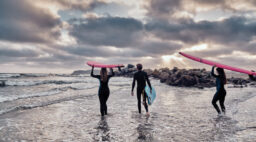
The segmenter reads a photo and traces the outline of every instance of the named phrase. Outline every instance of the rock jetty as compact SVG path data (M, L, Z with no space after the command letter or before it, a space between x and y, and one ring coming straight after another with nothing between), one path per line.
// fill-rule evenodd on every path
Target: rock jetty
M161 83L163 83L167 84L171 86L186 87L195 87L203 89L205 87L214 87L215 85L215 78L211 76L211 72L206 70L207 69L180 69L176 67L172 68L174 69L165 68L157 69L151 70L153 69L144 69L145 72L151 77L153 77L160 80ZM116 71L115 73L117 76L132 77L133 77L134 73L137 71L134 65L129 64L128 66L124 68L120 71ZM227 79L228 83L230 83L234 85L234 87L246 87L248 83L252 82L248 79L238 78L233 78L233 77Z

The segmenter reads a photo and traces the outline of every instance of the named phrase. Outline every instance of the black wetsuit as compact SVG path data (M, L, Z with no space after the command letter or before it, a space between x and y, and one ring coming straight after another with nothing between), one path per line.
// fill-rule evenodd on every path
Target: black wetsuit
M215 103L218 101L219 101L221 108L222 112L225 112L225 107L224 103L226 94L226 89L225 91L224 84L225 84L223 79L218 75L215 75L214 72L214 68L213 66L211 74L216 78L216 87L217 91L214 96L212 100L212 103L217 112L220 114L220 110L217 104Z
M113 75L114 77L114 74L112 70L111 69L112 73L111 75L107 75L107 79L104 83L101 79L101 76L99 75L95 75L93 74L93 70L92 68L91 75L92 77L97 78L99 79L100 83L100 85L98 93L100 104L100 111L102 116L106 115L107 113L107 105L106 103L108 99L110 91L109 90L108 84L109 80Z
M249 75L250 80L255 81L256 81L256 77L252 75Z
M140 114L141 112L141 95L143 92L143 98L144 106L146 110L147 113L148 111L148 107L146 102L146 98L147 96L144 91L144 89L146 85L146 80L148 84L151 89L151 85L149 80L148 77L147 73L143 71L139 71L135 73L134 76L132 86L132 92L133 92L135 85L135 81L137 81L137 92L138 108Z

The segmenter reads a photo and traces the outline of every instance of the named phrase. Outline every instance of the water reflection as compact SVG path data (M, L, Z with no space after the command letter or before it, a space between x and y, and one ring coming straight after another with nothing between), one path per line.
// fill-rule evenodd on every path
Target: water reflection
M153 130L152 126L153 126L149 120L150 120L150 117L148 117L141 115L137 115L136 119L138 123L138 126L136 128L138 136L136 141L145 141L149 142L153 141L153 133L152 129Z
M105 117L101 117L100 121L98 122L98 126L96 128L97 130L96 135L94 139L96 141L110 141L109 131L109 127L107 122L107 118Z
M212 122L213 122L213 127L211 132L212 136L213 139L217 141L226 141L227 139L231 139L237 131L238 129L237 125L236 127L237 121L233 120L231 117L224 115L221 116L216 117L218 118L214 118Z

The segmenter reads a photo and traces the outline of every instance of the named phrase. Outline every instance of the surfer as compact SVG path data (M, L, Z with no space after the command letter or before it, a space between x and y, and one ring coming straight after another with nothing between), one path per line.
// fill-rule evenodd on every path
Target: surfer
M148 117L149 116L148 107L146 100L147 96L144 89L145 89L146 84L146 80L150 88L151 93L152 91L152 89L150 81L149 81L147 73L143 71L142 70L143 67L142 64L137 64L136 67L137 65L137 70L138 70L134 75L133 79L131 95L133 96L134 94L135 81L137 81L137 93L138 109L139 113L141 113L141 94L143 97L143 104L147 113Z
M108 99L110 91L109 90L108 83L110 78L114 76L114 73L112 68L110 68L111 72L111 75L108 75L107 70L106 68L101 68L100 75L95 75L93 74L94 68L94 66L92 66L91 75L93 77L99 79L100 83L100 85L98 93L100 104L100 108L101 116L107 115L107 105L106 103Z
M249 75L249 77L252 81L256 81L256 77L252 75Z
M253 75L248 75L250 80L255 81L256 81L256 77ZM252 72L255 72L253 69Z
M221 112L217 104L215 103L218 101L219 101L221 108L222 111L225 115L225 107L224 103L226 94L226 90L225 90L224 86L226 83L227 82L225 73L223 68L218 68L216 69L218 73L218 75L216 75L214 74L214 70L216 66L213 66L212 69L212 73L211 71L212 76L216 78L216 85L217 91L214 96L212 100L212 103L214 107L218 113L219 114L221 114Z

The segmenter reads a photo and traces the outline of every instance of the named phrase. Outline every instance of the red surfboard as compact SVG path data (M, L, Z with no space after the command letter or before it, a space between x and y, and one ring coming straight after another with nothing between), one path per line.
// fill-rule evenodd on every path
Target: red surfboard
M96 67L101 68L111 68L120 67L124 67L124 65L122 64L104 64L97 62L93 61L89 61L88 60L87 65Z
M213 66L216 65L214 66L229 70L238 72L247 74L252 75L256 75L256 72L254 72L247 70L243 69L230 66L222 64L208 60L197 57L187 54L183 53L184 52L180 52L178 53L185 57L198 62L206 64Z

